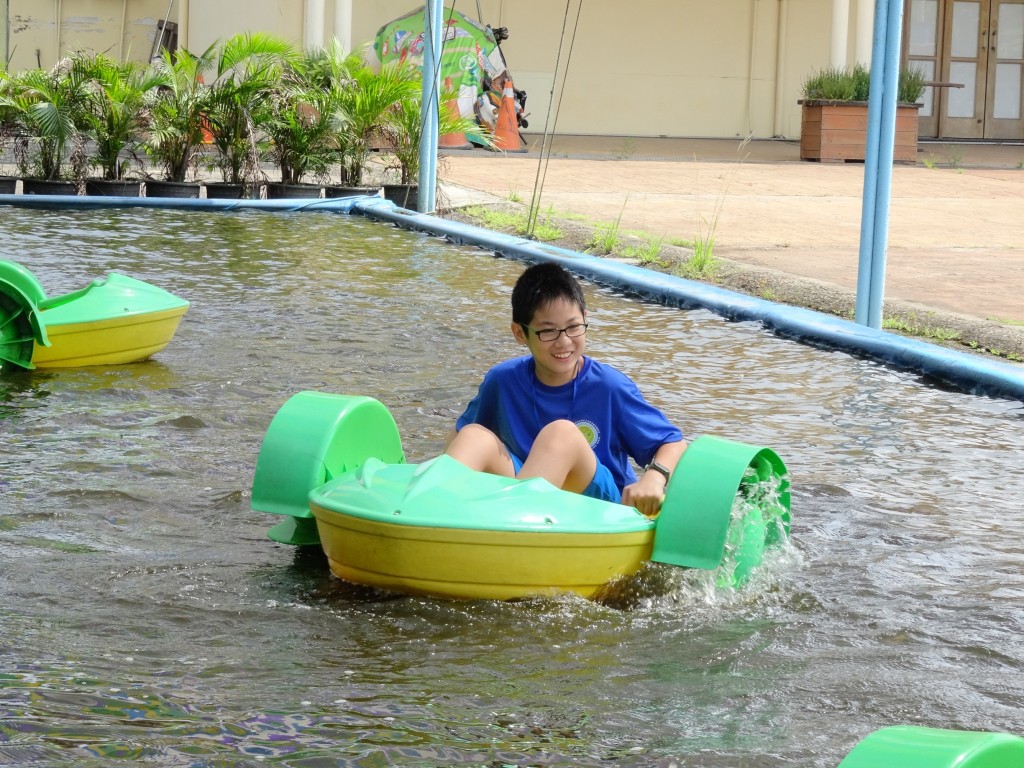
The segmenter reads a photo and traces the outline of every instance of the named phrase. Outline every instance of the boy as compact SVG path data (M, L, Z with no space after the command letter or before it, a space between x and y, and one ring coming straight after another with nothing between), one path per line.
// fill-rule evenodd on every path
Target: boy
M526 346L531 354L497 364L486 374L478 392L458 420L446 443L446 453L474 470L521 479L540 477L563 489L635 507L649 517L658 513L672 471L685 449L681 432L658 410L645 401L634 383L618 370L584 356L588 315L581 286L569 272L553 263L539 263L524 270L513 290L511 331L517 342ZM638 480L629 461L631 456L645 470Z

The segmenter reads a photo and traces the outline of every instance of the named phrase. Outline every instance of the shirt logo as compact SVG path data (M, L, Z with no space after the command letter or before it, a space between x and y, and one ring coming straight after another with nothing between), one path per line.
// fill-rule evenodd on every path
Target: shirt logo
M595 448L598 444L600 440L600 431L596 424L588 420L581 420L575 423L587 441L591 448Z

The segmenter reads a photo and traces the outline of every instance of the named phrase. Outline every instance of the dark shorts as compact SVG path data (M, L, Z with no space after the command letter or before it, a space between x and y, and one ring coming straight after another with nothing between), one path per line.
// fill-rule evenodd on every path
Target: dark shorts
M609 469L598 460L594 478L583 491L581 495L621 504L621 494ZM513 464L515 473L517 476L523 465L523 461L510 452L509 455Z

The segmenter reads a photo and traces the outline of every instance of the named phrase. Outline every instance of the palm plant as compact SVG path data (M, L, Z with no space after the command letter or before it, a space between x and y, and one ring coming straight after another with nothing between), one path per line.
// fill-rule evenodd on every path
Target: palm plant
M416 94L394 105L384 130L391 140L400 175L401 184L415 183L418 177L420 165L420 147L423 133L422 88ZM442 107L438 116L438 134L470 133L485 147L493 147L493 137L489 128L479 125L476 121ZM451 90L441 94L440 103L444 105L457 99L457 91Z
M202 144L207 96L203 73L211 64L214 50L212 46L199 56L181 48L173 54L165 49L153 68L159 82L157 87L147 92L146 103L150 111L151 129L146 144L146 150L162 168L167 181L185 182L189 170L195 167L199 150Z
M337 135L344 130L344 114L339 110L340 96L337 86L331 86L326 89L293 83L289 83L276 90L271 100L271 117L265 126L272 143L271 153L281 173L281 182L288 184L300 183L307 174L325 177L336 157L338 149Z
M341 95L339 90L348 79L348 71L361 65L360 59L346 55L338 42L334 41L326 48L307 52L288 63L277 86L273 88L269 102L269 117L264 126L271 141L270 153L280 170L282 183L289 184L299 183L309 173L323 177L328 175L330 167L337 158L339 144L338 137L345 129L345 117L340 108Z
M86 100L85 78L69 59L63 59L52 70L32 69L10 76L0 100L0 107L5 108L22 131L28 143L18 159L19 169L25 175L33 174L47 180L55 180L61 178L70 150L82 137L83 106Z
M343 182L359 186L372 146L371 142L374 135L382 131L394 117L396 108L404 102L416 99L421 87L421 82L415 67L393 64L382 66L378 74L365 65L353 70L351 78L339 91L340 108L345 118L345 129L338 135L341 157Z
M9 89L11 78L7 70L0 70L0 156L6 158L14 143L18 129L15 109L9 104Z
M214 63L216 76L210 87L207 117L217 153L217 164L226 182L237 183L254 174L259 162L259 139L257 128L270 117L269 100L273 87L280 82L284 65L295 55L291 43L263 33L246 33L233 36L217 47Z
M119 63L99 54L94 57L77 59L76 64L82 71L86 79L87 97L84 118L88 131L96 145L94 163L103 169L103 179L122 180L127 163L121 161L121 154L127 147L132 149L149 123L149 111L145 106L148 92L167 81L163 72L129 61Z

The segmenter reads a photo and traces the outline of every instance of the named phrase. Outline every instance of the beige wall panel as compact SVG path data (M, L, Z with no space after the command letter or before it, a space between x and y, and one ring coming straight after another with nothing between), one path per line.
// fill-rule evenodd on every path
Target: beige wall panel
M10 71L16 71L40 66L49 67L57 60L56 47L57 40L55 18L56 4L52 3L45 4L31 0L10 0L8 18Z
M830 57L831 4L820 0L782 0L786 6L781 45L784 52L781 70L783 96L779 105L783 137L796 139L800 136L801 109L797 102L800 98L802 84L808 75L828 65Z
M117 59L129 58L139 61L147 61L157 29L157 24L168 8L165 0L61 0L60 56L79 51L102 53ZM10 70L15 71L39 66L51 67L58 58L55 18L58 3L45 3L38 0L10 0L8 4Z
M618 3L590 1L583 5L565 86L557 123L559 133L691 136L773 136L778 123L785 137L799 135L799 86L808 71L828 62L832 3L816 0L650 0L631 4L624 13ZM501 46L517 87L527 91L530 132L542 132L547 115L566 5L545 0L480 0L485 23L509 28L510 38ZM362 0L354 4L353 40L369 42L382 23L423 6L414 0ZM475 16L476 3L457 3L456 8ZM573 0L568 26L572 30L577 3ZM568 37L563 49L563 59L568 49Z
M9 37L8 38L9 28L7 23L9 6L8 0L0 0L0 53L4 58L5 63L10 54Z
M298 45L303 42L305 4L303 0L188 0L188 15L187 48L194 53L200 54L216 41L240 33L261 31L272 34Z

